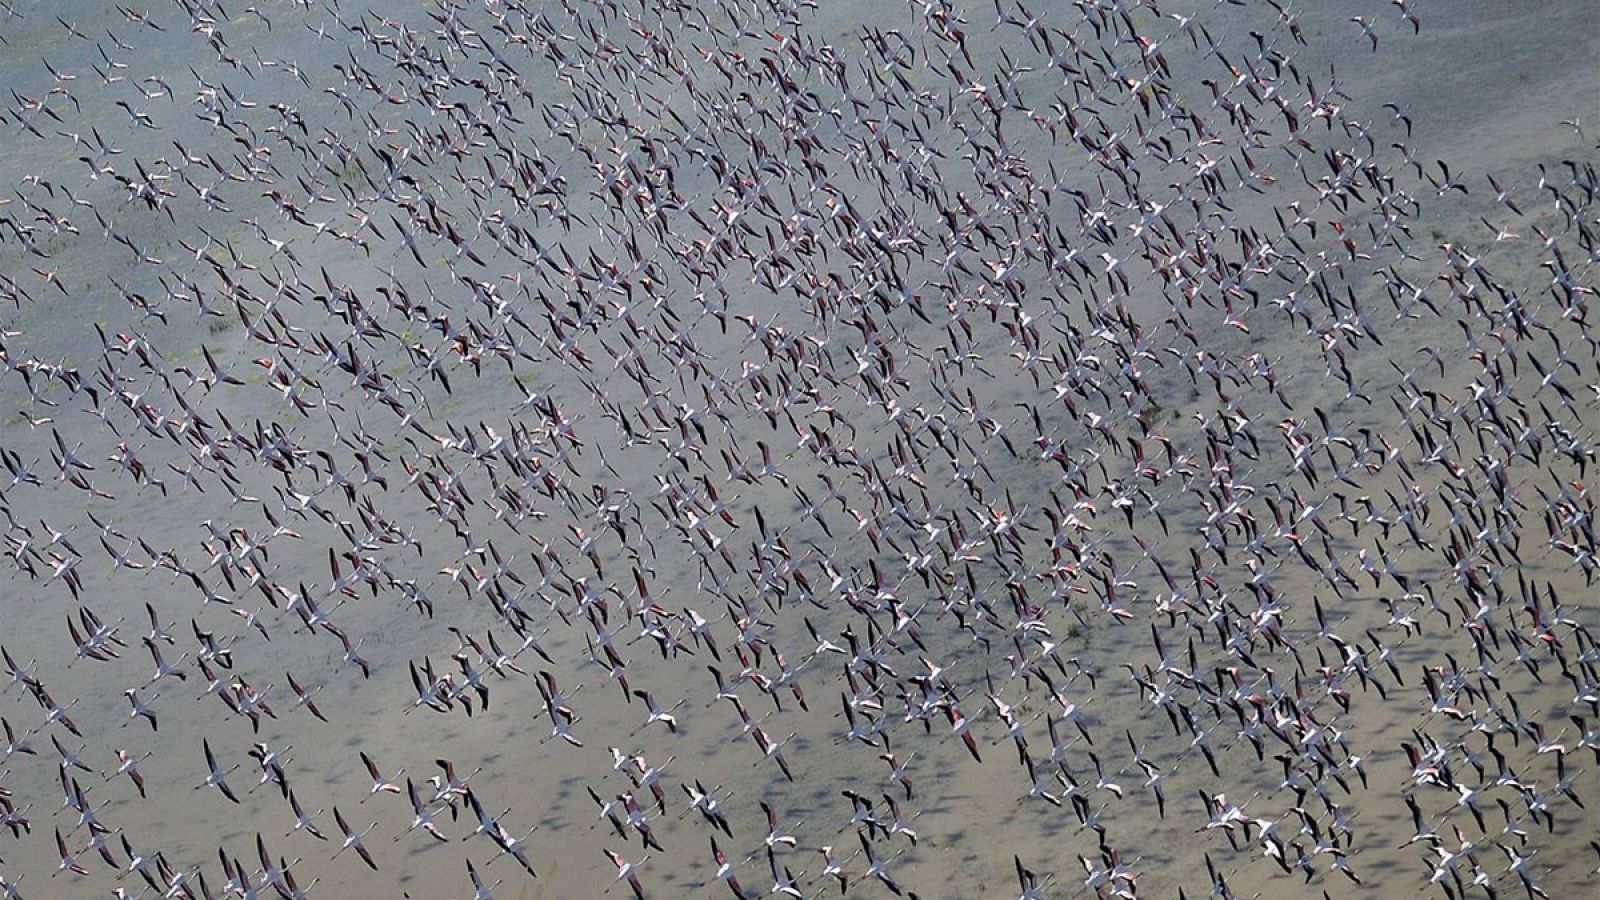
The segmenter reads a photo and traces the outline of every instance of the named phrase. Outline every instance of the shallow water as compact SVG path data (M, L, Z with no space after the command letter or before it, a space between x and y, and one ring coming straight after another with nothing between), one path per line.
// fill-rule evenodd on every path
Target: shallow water
M630 788L609 747L665 765L661 850L641 866L647 896L724 896L707 838L680 785L700 782L724 799L735 836L721 840L752 894L768 886L765 800L798 845L780 854L808 896L832 896L820 846L837 847L841 861L859 849L847 789L884 809L886 791L916 832L873 843L901 885L923 897L973 897L1016 891L1012 855L1045 878L1049 897L1086 894L1081 857L1098 861L1100 838L1064 806L1033 798L1015 749L984 694L989 678L1016 709L1041 769L1051 743L1042 715L1061 713L1038 679L1011 678L1014 636L1038 654L1044 632L1021 625L1024 612L1048 629L1071 675L1054 678L1081 707L1092 745L1065 723L1066 761L1143 897L1206 896L1208 858L1239 897L1390 895L1440 891L1412 830L1405 793L1449 841L1454 826L1501 892L1521 893L1495 840L1511 845L1495 797L1528 832L1533 872L1553 898L1593 885L1596 790L1588 749L1567 756L1584 810L1557 792L1555 755L1501 732L1495 743L1523 784L1536 785L1555 811L1553 830L1527 822L1520 793L1486 789L1487 834L1440 788L1412 788L1402 742L1430 738L1488 755L1472 724L1430 713L1424 668L1480 663L1451 572L1451 475L1401 422L1404 371L1448 408L1483 383L1469 339L1505 365L1520 346L1519 369L1504 375L1524 403L1515 414L1552 417L1592 441L1596 358L1550 294L1541 227L1590 283L1578 235L1540 179L1579 199L1561 160L1593 158L1592 138L1559 123L1593 118L1597 15L1584 5L1419 4L1415 36L1393 8L1330 2L1296 10L1301 47L1271 5L1162 4L1101 24L1075 9L1045 10L1102 96L1078 111L1136 150L1140 197L1166 204L1178 232L1237 226L1214 252L1243 267L1247 229L1273 240L1277 256L1323 262L1331 296L1347 288L1383 339L1379 345L1299 286L1316 328L1279 308L1303 273L1277 260L1249 284L1228 324L1213 282L1181 311L1140 253L1142 226L1127 189L1060 130L1055 141L1021 109L1005 113L1010 192L1029 170L1050 223L1015 216L977 177L970 160L997 147L980 96L1047 114L1072 85L991 3L959 6L971 61L929 35L921 4L823 5L788 20L708 8L701 31L651 18L632 31L612 7L545 8L568 70L538 54L538 34L500 3L463 7L456 15L478 37L445 38L435 5L382 10L445 56L458 83L433 85L395 64L406 31L346 2L337 9L270 9L271 27L233 5L213 18L237 67L223 61L178 6L151 8L151 29L102 4L22 5L1 28L0 79L23 99L70 89L35 137L14 121L28 114L20 98L7 111L0 179L18 186L3 213L34 224L48 258L29 254L9 232L0 254L6 276L32 297L5 308L2 444L42 483L11 486L12 542L33 541L37 579L20 570L0 587L0 642L69 709L84 739L58 725L20 685L0 692L0 714L39 751L0 761L0 780L32 832L0 838L0 872L28 898L138 893L142 880L80 852L89 875L56 874L58 828L75 852L91 832L63 805L54 736L96 770L113 770L116 748L151 755L139 764L150 794L141 799L127 778L74 773L125 865L119 839L221 887L219 847L257 873L257 835L314 897L470 896L464 859L496 883L496 897L593 897L613 880L601 847L638 861L646 853L607 830L585 788L609 799ZM1271 753L1263 761L1227 709L1158 675L1193 670L1208 684L1228 665L1259 691L1304 692L1335 754L1363 756L1367 783L1327 781L1328 799L1351 815L1347 854L1361 885L1331 871L1324 853L1310 882L1281 873L1250 840L1237 850L1212 830L1197 792L1223 794L1292 838L1301 828ZM1548 584L1568 619L1555 628L1575 666L1598 623L1584 571L1548 543L1544 497L1576 489L1588 473L1547 444L1537 464L1494 445L1485 412L1459 427L1454 451L1492 514L1481 458L1501 458L1523 507L1518 563L1458 504L1476 559L1509 593L1489 613L1502 640L1538 640L1516 583ZM444 568L494 569L490 542L525 583L500 578L552 660L518 659L531 672L550 669L571 699L581 749L552 740L532 676L489 677L491 706L470 716L410 709L409 664L428 658L441 674L462 644L453 628L512 650L518 641L483 589L465 589ZM535 879L442 811L447 844L407 831L405 795L368 796L360 753L422 782L449 758L513 836L527 837ZM1245 629L1255 605L1241 522L1204 529L1231 502L1196 417L1219 422L1230 405L1254 420L1255 461L1232 450L1232 483L1268 548L1259 552L1296 657L1256 637L1243 659L1224 650L1217 622ZM1495 649L1499 687L1454 701L1490 729L1515 698L1522 716L1572 744L1569 714L1587 715L1559 664L1544 656L1537 682L1507 643ZM882 719L916 792L910 799L877 756L882 749L846 741L840 696L848 657L821 653L807 629L881 649ZM1527 359L1555 355L1547 337L1507 335L1505 299L1479 287L1492 316L1450 297L1446 242L1480 256L1562 341L1575 400L1564 407ZM1323 435L1313 407L1345 435L1369 428L1397 446L1414 477L1390 461L1344 483L1295 471L1277 422L1287 416ZM1418 201L1402 206L1409 256L1370 244L1374 190L1342 209L1317 199L1325 153L1362 151ZM784 688L735 687L750 713L785 750L795 781L762 756L705 666L737 674L732 602L745 604L764 649L758 671L781 677L771 648L800 670L809 712ZM1168 148L1138 141L1157 126L1128 92L1104 88L1114 66L1144 78L1139 51L1109 36L1131 28L1161 42L1171 77L1152 82L1206 118L1213 142L1161 126ZM201 459L202 492L174 470L200 450L161 424L194 416L249 437L275 426L307 452L291 478L263 453L223 446L241 502ZM810 121L829 190L814 189L799 144L779 132L780 87L728 78L750 96L706 103L725 81L703 53L722 44L724 67L766 59L816 97ZM1319 668L1341 665L1312 599L1350 641L1371 630L1393 649L1404 684L1376 665L1386 702L1350 675L1348 711L1320 692ZM622 153L649 166L647 137L670 164L679 205L664 236L632 202L617 211L604 187ZM278 715L254 730L205 695L192 627L211 631L233 653L232 675L262 689ZM638 603L633 568L648 580L651 601L712 619L720 663L677 627L694 650L666 659L622 610ZM1431 496L1430 550L1338 519L1338 497ZM888 83L855 107L835 84L783 54L785 40L833 55L858 91L891 67L873 52L872 30L898 29L916 52ZM1202 80L1261 76L1301 117L1311 150L1289 142L1272 98L1230 92L1259 121L1254 150ZM371 678L344 663L338 642L246 586L245 559L290 594L305 587L372 665ZM171 549L207 586L259 611L270 642L183 577L160 568L115 572L92 512L113 547ZM906 718L902 696L931 666L972 723L982 763L973 762L941 712L927 730ZM1416 636L1388 624L1393 579L1375 588L1358 565L1382 544L1420 593L1424 584L1450 620L1416 604ZM1193 477L1139 475L1127 437L1141 429L1125 410L1146 391L1152 428L1190 457ZM612 630L632 686L677 709L679 733L651 724L593 662L584 638ZM469 104L493 123L403 163L387 185L379 148L392 158L452 115L417 98ZM647 52L643 32L669 33L695 82L642 76L638 95L620 80L625 49ZM247 752L257 740L278 750L304 807L333 844L289 832L295 819L274 787L257 781ZM521 455L563 481L564 501L537 476L518 489L537 516L517 518L499 491L525 480L488 453L488 429L516 438ZM1123 666L1168 685L1209 729L1218 775ZM138 180L137 160L172 193L158 210L128 199L129 190L77 160L94 127L118 176ZM130 645L111 661L76 660L65 621L92 607ZM350 347L389 384L423 430L407 427L311 342L321 335L348 361ZM154 665L140 643L148 602L174 637L188 680L145 686ZM566 180L528 207L526 186L494 186L511 165L492 142L510 142ZM480 231L478 217L496 210L550 248L553 264L520 260ZM456 257L449 238L418 234L423 267L401 242L390 216L448 219L484 263ZM758 468L767 443L784 477L828 508L829 536L776 477L729 479L723 452ZM255 359L292 361L331 405L302 415ZM699 497L709 532L728 541L722 555L675 525L664 479ZM1409 116L1409 154L1446 161L1471 194L1443 193L1390 146L1407 136L1388 102ZM628 136L590 114L571 126L571 140L550 126L569 110L600 102L586 79L598 77L632 128ZM1157 609L1172 597L1135 537L1211 608L1171 618ZM1061 503L1088 525L1072 541L1093 549L1056 558L1043 508ZM534 359L488 354L479 373L445 333L467 328L473 342L517 339ZM716 228L738 201L707 161L718 151L766 192ZM332 587L328 548L385 572L345 597ZM55 431L111 497L91 498L59 477ZM1077 285L1052 281L1039 246L1080 248L1089 262ZM1198 163L1222 162L1226 207L1190 208ZM1429 286L1438 313L1414 303L1399 319L1380 270ZM1337 591L1299 561L1287 531L1320 559L1331 554L1356 582ZM1325 502L1326 546L1308 517L1275 532L1269 497L1296 519L1297 497ZM1125 734L1165 773L1166 817L1157 816ZM378 872L338 847L332 807L366 835ZM75 366L108 411L19 361ZM523 388L553 399L582 446L562 461L552 419ZM166 495L106 459L125 441L166 485ZM235 771L231 804L205 778L203 740ZM1329 371L1328 334L1373 402L1351 398ZM80 557L81 598L48 577L50 553ZM1126 294L1111 300L1098 255L1106 246L1127 260ZM1082 476L1038 453L1030 405ZM236 588L225 583L210 530L233 531ZM484 104L484 84L517 70L525 96ZM328 724L295 707L285 673L318 693ZM1270 360L1291 410L1245 368L1248 353ZM916 614L922 648L893 628L888 593ZM236 134L196 118L214 84ZM192 385L207 372L202 346L245 384ZM362 232L371 252L331 237L369 211L377 231ZM129 718L129 686L158 710L160 732ZM1193 16L1220 49L1205 55L1169 14ZM455 526L434 499L453 478L466 489ZM1105 213L1109 243L1080 228L1079 202ZM581 577L606 605L600 626L580 612ZM980 501L951 473L981 454ZM152 357L106 350L90 325L116 343L137 334ZM1056 393L1070 371L1104 387L1106 395ZM254 153L259 182L181 162L184 150L238 176ZM1123 484L1140 484L1131 525L1111 503ZM269 189L304 207L310 225L292 222L264 194ZM1251 31L1290 57L1275 81ZM46 239L33 204L79 229ZM782 227L809 228L819 249L783 247ZM420 616L398 585L424 585L436 609ZM1274 214L1320 221L1288 243ZM631 343L648 371L635 380L614 361ZM850 857L851 893L884 894ZM360 503L350 503L314 450L327 451ZM717 488L737 528L711 513L703 477ZM634 297L606 288L608 261L633 282ZM1274 177L1239 184L1244 151ZM991 523L1013 506L1020 551ZM426 309L409 315L383 296L399 287ZM373 540L376 516L417 545ZM1130 617L1103 611L1105 572ZM1515 217L1494 201L1494 174L1524 213ZM359 297L360 315L328 295L327 280ZM166 292L186 281L216 314ZM173 98L140 96L156 74L176 90ZM167 316L153 319L132 307L115 283ZM618 531L595 506L625 499ZM1110 441L1063 404L1104 417ZM187 182L214 189L229 211L209 207ZM336 161L325 143L345 142L361 166ZM1121 798L1095 786L1091 750ZM924 321L891 280L927 298ZM362 484L359 450L388 485ZM826 461L809 450L825 431L838 453ZM959 241L923 184L956 213ZM1310 116L1306 80L1332 105ZM1362 241L1352 260L1330 223ZM417 354L438 353L448 390ZM1375 54L1352 14L1374 20ZM990 265L1011 266L1019 301ZM1469 762L1452 760L1457 778L1476 783ZM104 234L96 211L138 251ZM685 406L706 432L678 428Z

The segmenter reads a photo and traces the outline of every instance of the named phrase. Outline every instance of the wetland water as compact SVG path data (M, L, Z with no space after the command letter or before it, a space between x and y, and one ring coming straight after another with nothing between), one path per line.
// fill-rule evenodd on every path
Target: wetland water
M591 897L630 890L603 850L621 854L648 897L725 896L713 839L745 895L851 896L992 897L1584 896L1596 882L1600 744L1593 478L1600 368L1593 331L1600 14L1588 3L1181 3L457 4L13 3L0 14L0 361L3 536L0 877L13 896ZM376 866L347 849L335 809Z

